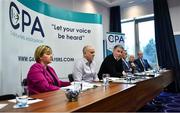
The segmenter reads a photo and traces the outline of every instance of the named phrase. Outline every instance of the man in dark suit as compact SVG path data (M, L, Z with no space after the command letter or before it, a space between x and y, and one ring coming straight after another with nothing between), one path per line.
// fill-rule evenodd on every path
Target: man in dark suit
M127 56L127 51L125 50L123 50L122 55L122 60L123 70L126 72L131 72L132 70L129 64L126 60Z
M102 63L99 71L98 76L100 80L102 79L102 75L105 74L110 74L111 77L120 77L124 74L122 74L123 70L122 61L122 53L124 49L121 45L117 45L115 46L114 46L113 50L113 54L110 55L106 57Z
M147 60L145 59L143 59L143 54L140 50L138 53L138 59L135 60L135 63L138 67L138 71L141 72L151 70L152 68L149 64Z

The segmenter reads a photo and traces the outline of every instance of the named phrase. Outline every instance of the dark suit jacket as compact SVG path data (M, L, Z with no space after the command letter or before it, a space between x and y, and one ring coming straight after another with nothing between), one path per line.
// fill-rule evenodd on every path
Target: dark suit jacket
M151 67L146 59L142 59L144 66L143 68L143 66L140 60L141 59L136 59L135 62L136 66L137 65L139 73L140 72L147 71L148 69L152 69L152 67Z
M123 70L126 72L131 71L131 68L129 62L125 61L127 60L122 60Z
M114 57L113 55L110 55L106 57L102 63L98 74L99 79L102 79L102 74L106 74L106 73L110 74L111 77L121 77L122 75L123 68L122 63L122 59L120 59L117 61Z

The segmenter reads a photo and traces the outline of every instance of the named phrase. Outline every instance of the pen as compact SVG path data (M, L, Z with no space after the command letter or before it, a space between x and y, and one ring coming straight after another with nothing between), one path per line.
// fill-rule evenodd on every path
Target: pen
M27 100L36 100L36 98L30 98Z

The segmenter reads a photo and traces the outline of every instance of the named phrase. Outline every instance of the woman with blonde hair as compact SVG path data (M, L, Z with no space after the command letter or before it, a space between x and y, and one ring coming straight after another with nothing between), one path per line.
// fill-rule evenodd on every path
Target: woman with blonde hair
M52 62L52 50L49 46L45 45L41 45L36 48L34 55L36 62L36 63L32 65L28 73L27 78L27 82L30 95L31 94L35 94L45 92L56 90L60 89L60 87L67 86L71 84L68 82L64 82L60 80L59 79L54 70L51 66L47 65Z

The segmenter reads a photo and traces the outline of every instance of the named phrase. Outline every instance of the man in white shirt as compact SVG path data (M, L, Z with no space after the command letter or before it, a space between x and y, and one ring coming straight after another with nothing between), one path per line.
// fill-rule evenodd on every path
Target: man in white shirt
M73 73L73 77L75 81L88 81L86 82L98 81L98 79L97 74L95 70L96 70L96 65L94 61L93 61L95 54L95 50L92 46L88 45L86 46L84 46L83 51L83 58L77 61L74 66Z

